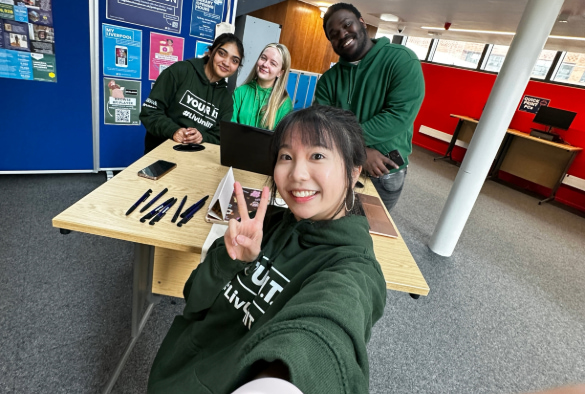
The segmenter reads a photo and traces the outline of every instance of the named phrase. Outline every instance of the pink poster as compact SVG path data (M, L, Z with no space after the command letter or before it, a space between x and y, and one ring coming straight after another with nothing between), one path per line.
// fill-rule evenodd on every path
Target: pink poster
M162 71L174 63L183 59L184 38L151 32L150 37L149 73L149 80L156 80Z

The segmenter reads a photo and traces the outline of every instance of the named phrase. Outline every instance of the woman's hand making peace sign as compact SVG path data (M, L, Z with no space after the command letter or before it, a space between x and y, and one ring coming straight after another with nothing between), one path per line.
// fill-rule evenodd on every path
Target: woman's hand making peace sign
M248 210L242 187L239 182L235 182L234 187L236 198L238 202L238 208L241 220L240 223L234 219L231 219L228 224L228 229L224 236L225 243L228 254L231 258L246 262L252 262L257 258L260 252L263 233L263 223L267 208L269 197L269 189L265 186L262 191L261 200L254 219L249 219Z

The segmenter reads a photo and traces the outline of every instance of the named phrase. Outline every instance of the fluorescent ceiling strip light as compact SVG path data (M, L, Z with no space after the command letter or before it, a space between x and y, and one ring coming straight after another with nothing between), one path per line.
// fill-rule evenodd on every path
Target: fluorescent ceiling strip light
M516 34L513 32L494 31L484 30L462 29L456 28L451 28L447 31L463 32L478 33L488 34L505 35L510 35L512 36ZM576 40L581 41L585 41L585 37L560 36L554 35L550 35L549 38L554 39ZM445 31L444 27L435 27L423 26L420 28L428 30Z

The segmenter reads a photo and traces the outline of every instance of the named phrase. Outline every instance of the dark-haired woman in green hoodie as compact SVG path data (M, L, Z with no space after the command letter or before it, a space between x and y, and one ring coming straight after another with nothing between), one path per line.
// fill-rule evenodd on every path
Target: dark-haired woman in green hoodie
M184 289L186 305L183 315L176 317L160 348L152 366L148 387L149 393L229 393L261 377L275 377L289 382L304 393L368 394L369 370L366 346L373 324L382 316L386 298L385 280L373 251L373 244L366 217L353 214L356 204L354 188L366 158L365 148L359 124L351 112L317 105L291 114L284 118L275 130L272 153L274 165L271 193L265 186L255 217L250 219L246 210L240 212L241 221L230 221L226 234L212 245L205 260L193 271ZM278 193L289 206L285 209L268 208L268 201ZM236 181L235 187L237 198L244 199L242 188Z
M196 143L207 142L219 144L219 122L223 120L230 121L233 110L233 102L225 80L236 72L244 57L244 50L240 39L229 33L224 33L216 38L204 58L195 58L175 63L161 73L157 79L147 100L143 103L140 118L146 128L145 145L145 154L170 138L178 143Z

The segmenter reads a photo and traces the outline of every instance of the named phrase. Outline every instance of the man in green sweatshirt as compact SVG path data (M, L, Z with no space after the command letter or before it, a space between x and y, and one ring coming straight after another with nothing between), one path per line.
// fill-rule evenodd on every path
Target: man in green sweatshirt
M364 132L364 138L367 148L367 161L364 167L389 211L394 207L401 193L408 165L408 157L412 151L413 123L424 98L424 80L419 59L412 51L404 46L393 44L385 37L374 40L368 38L366 24L359 11L352 4L340 3L330 6L323 19L324 31L334 50L340 57L340 61L323 75L317 83L315 103L337 107L352 111L356 116ZM399 165L391 160L387 154L397 149L405 163Z

